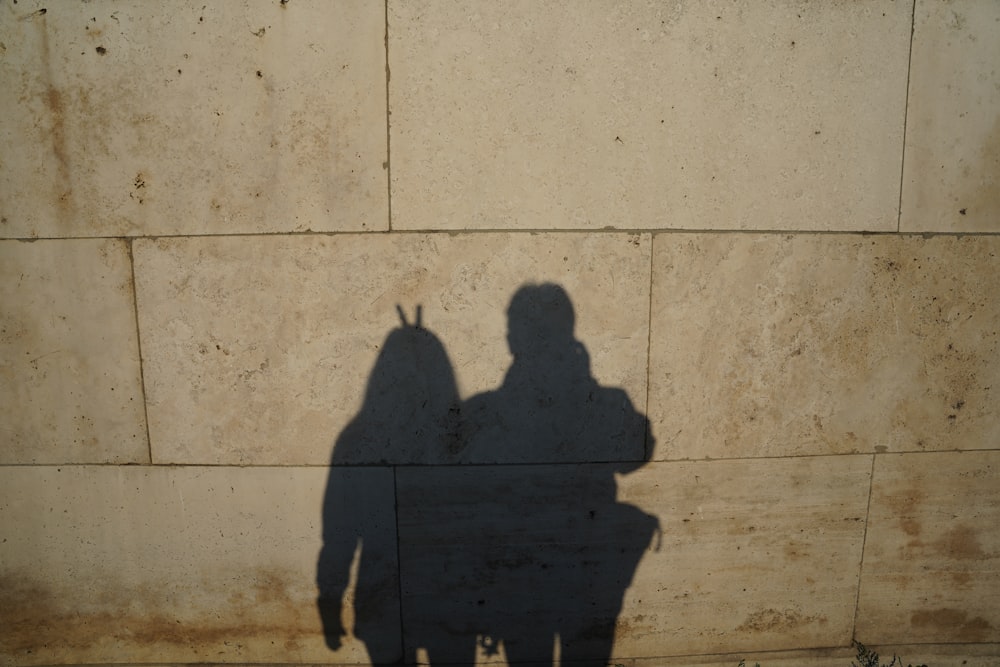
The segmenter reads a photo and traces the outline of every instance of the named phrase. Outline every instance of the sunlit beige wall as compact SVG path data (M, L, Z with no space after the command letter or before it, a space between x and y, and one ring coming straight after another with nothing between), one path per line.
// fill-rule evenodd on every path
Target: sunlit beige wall
M556 281L569 292L597 380L624 390L652 424L651 463L619 479L619 498L661 518L663 543L643 556L619 619L614 652L622 665L733 664L741 657L844 665L852 641L905 649L907 659L945 664L999 664L1000 621L1000 4L986 0L705 2L325 2L318 0L150 2L1 0L0 19L0 663L17 665L162 662L355 663L367 660L359 641L328 651L314 604L321 503L333 442L360 406L365 383L386 334L417 308L448 350L463 397L497 386L509 364L504 309L523 282ZM357 511L382 526L395 522L394 468L372 450ZM385 632L399 641L398 599L386 600Z

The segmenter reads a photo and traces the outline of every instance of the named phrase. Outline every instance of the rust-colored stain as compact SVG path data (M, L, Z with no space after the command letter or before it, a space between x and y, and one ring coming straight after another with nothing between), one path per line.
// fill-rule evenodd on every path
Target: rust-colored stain
M64 123L64 106L62 94L57 88L50 86L46 91L44 100L52 118L52 127L51 131L52 149L62 169L68 170L69 164L66 152L66 145Z
M929 543L918 539L911 539L907 544L907 548L921 548L926 547L932 549L940 556L947 558L961 560L980 560L992 557L984 551L980 542L978 532L966 525L959 525L950 529L940 538Z
M979 541L977 532L968 526L960 525L948 531L942 539L936 541L934 545L941 554L952 558L978 560L988 557Z
M812 556L810 545L803 542L791 542L784 545L784 555L791 561L797 561L811 558Z
M921 531L921 526L915 519L908 517L901 517L900 519L901 527L908 536L915 537L920 535Z
M784 632L812 623L824 624L828 620L822 616L804 616L796 610L781 611L770 608L751 613L742 624L736 628L737 631L758 633L771 632Z
M57 162L59 178L63 189L56 196L57 205L68 218L73 210L70 162L67 149L65 114L65 102L61 91L53 84L54 76L52 64L48 22L45 15L47 10L43 9L30 15L40 17L35 23L40 34L42 66L47 85L42 100L49 113L51 148Z
M8 656L30 652L37 654L43 649L49 655L69 651L78 654L109 640L137 648L164 645L188 647L195 652L231 641L237 641L252 637L273 637L291 651L300 649L299 640L320 635L318 621L312 618L313 601L292 595L289 584L296 577L293 573L260 568L254 573L252 585L229 595L229 608L214 608L180 619L161 612L169 591L150 588L105 593L88 608L80 605L78 600L68 601L50 586L27 577L8 574L0 575L0 655ZM215 582L206 582L206 586L218 586ZM143 615L136 610L151 610Z
M972 580L972 575L967 572L954 572L950 574L950 575L954 584L958 587L964 587L968 585Z
M992 625L985 619L978 616L970 619L967 612L952 608L941 608L933 610L925 610L914 612L911 616L911 625L915 628L943 634L953 641L969 641L974 642L983 641L989 631L993 629Z
M914 487L892 495L886 498L886 504L891 508L898 519L901 527L905 534L914 538L918 537L922 531L921 523L914 517L917 512L917 506L921 504L925 498L925 491L919 488Z

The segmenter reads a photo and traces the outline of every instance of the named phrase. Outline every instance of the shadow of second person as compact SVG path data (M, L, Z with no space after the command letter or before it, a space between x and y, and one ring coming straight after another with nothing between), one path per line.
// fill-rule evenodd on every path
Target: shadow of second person
M404 660L399 629L397 539L392 513L395 481L392 465L455 462L459 446L457 421L460 402L451 363L441 341L422 325L419 305L414 323L408 323L400 308L401 326L390 332L383 343L368 380L360 410L336 439L322 509L322 545L317 566L318 609L327 646L334 651L342 649L350 633L362 643L372 664L397 664Z
M474 664L477 650L505 653L509 663L605 663L611 656L616 622L626 588L659 526L656 518L617 500L616 476L643 466L652 445L645 416L636 411L624 390L600 386L592 376L587 351L574 335L575 315L569 296L558 284L525 285L514 294L509 307L507 339L513 361L500 387L468 399L461 407L459 465L398 468L397 475L398 530L405 654L424 648L431 664Z

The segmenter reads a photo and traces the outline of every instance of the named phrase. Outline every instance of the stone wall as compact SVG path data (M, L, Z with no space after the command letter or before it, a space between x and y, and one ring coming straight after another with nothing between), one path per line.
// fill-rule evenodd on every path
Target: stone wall
M584 541L576 516L594 503L569 477L616 481L615 512L628 504L660 523L634 571L623 567L624 600L613 631L616 664L734 664L743 656L795 664L847 665L852 639L941 664L1000 665L1000 6L987 0L824 2L342 2L263 0L218 3L4 0L0 9L0 641L0 663L20 665L118 663L367 663L352 599L384 656L429 658L415 628L450 625L435 548L476 549L485 505L499 496L531 516L515 530L539 550L578 544L597 581L635 536L622 521ZM338 459L332 450L371 399L375 366L402 314L441 342L461 399L499 387L511 365L506 308L521 285L557 283L573 302L576 335L603 396L621 397L650 423L638 450L468 462L428 454L386 426ZM315 581L324 525L328 534L364 528L342 618L349 634L334 652L324 642ZM549 596L579 563L567 559L536 591ZM478 560L455 565L472 579L494 576ZM441 397L447 371L427 380ZM384 420L403 411L383 396ZM366 576L378 594L361 601Z

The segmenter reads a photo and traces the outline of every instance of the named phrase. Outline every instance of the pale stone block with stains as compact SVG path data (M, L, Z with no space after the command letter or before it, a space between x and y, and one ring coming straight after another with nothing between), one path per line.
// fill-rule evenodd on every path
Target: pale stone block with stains
M953 452L878 456L876 461L868 532L866 541L858 616L858 635L871 642L934 642L945 643L1000 642L1000 452L992 451L971 453Z
M917 0L910 79L900 229L906 231L979 232L1000 230L1000 48L1000 3L975 0L960 0L945 3L932 0Z
M650 235L608 234L473 235L404 234L136 240L135 247L139 316L154 463L325 464L338 437L365 406L366 392L373 392L383 408L396 400L415 409L412 392L394 391L390 368L368 387L369 379L390 331L400 328L399 305L412 325L416 308L422 305L422 324L435 336L446 357L421 385L436 400L449 390L465 397L499 385L510 364L505 311L515 291L524 283L550 281L564 287L576 311L576 335L589 353L592 374L602 385L622 388L640 412L645 404ZM338 463L441 462L421 450L389 456L385 441L373 440Z
M662 548L645 554L630 588L619 620L616 654L635 657L775 650L844 645L850 642L856 598L871 466L869 456L809 457L779 460L654 463L620 479L619 499L659 517L663 535Z
M662 235L655 237L651 326L650 417L657 442L656 459L689 459L866 452L996 448L1000 436L997 390L1000 385L1000 238L827 235Z
M689 229L896 230L911 16L910 4L885 0L861 3L696 3L692 2L614 3L572 1L450 4L393 0L388 6L390 81L391 180L394 229L684 228Z
M821 648L813 650L793 651L740 652L732 654L725 659L721 656L686 656L681 658L657 657L636 659L632 661L621 661L623 667L737 667L740 660L744 660L745 667L848 667L859 664L856 648ZM893 667L997 667L996 649L992 646L967 644L951 645L916 644L899 646L866 646L867 650L878 654L880 667L889 666L895 656L900 659Z
M218 3L188 2L121 4L104 0L76 3L6 2L0 20L0 137L5 148L0 163L0 237L42 237L315 231L387 229L386 125L384 7L377 3L249 0Z
M0 544L0 662L16 665L175 662L307 662L367 662L364 646L349 636L336 654L325 647L316 601L316 571L321 531L321 504L327 469L70 466L66 467L0 468L0 524L10 529ZM384 641L399 648L398 612L391 471L372 469L332 472L332 485L355 477L352 512L369 527L365 555L383 560L381 588L389 592L374 603L380 606ZM344 616L347 629L354 624L349 609Z
M140 463L149 461L136 331L131 268L127 243L119 240L32 241L0 241L0 463Z

